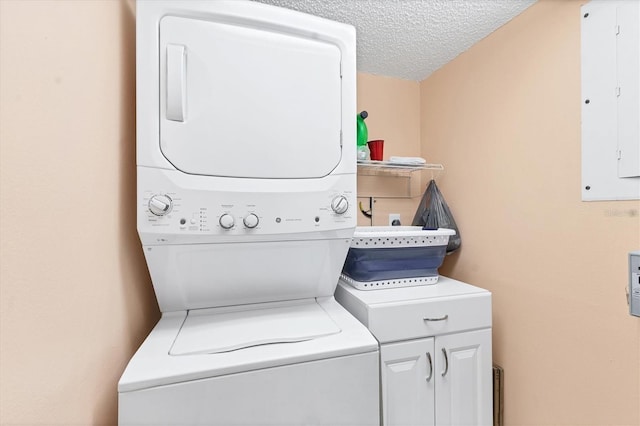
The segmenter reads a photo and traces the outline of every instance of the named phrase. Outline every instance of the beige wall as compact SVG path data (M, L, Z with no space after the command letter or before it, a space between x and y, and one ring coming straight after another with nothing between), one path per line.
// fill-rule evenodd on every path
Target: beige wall
M627 253L640 248L640 202L580 202L580 6L584 1L551 1L543 0L454 60L421 83L422 155L447 166L439 183L460 227L463 244L459 253L447 259L444 273L492 290L494 299L494 359L506 369L505 421L506 425L640 425L640 319L629 316L625 297Z
M370 138L386 139L385 155L419 155L448 168L439 180L463 233L463 250L447 259L446 270L456 277L488 288L494 292L495 358L506 368L508 425L640 425L640 322L626 314L624 295L626 252L640 246L639 202L580 203L579 80L578 1L541 3L476 46L422 84L359 74L358 107L369 111ZM134 14L130 3L111 0L83 2L1 0L0 13L0 424L114 424L116 419L116 383L126 363L159 316L135 228Z
M128 3L116 1L1 1L0 6L0 313L0 425L42 425L112 425L116 423L116 383L127 362L159 316L135 227L135 20Z
M390 156L416 156L420 151L420 91L418 82L360 73L357 79L358 91L357 104L358 112L365 110L370 114L366 121L368 129L369 140L381 139L385 141L384 148L384 159L388 160ZM416 209L418 199L374 197L373 201L373 223L362 214L358 215L358 225L387 225L389 212L400 214L402 223L409 226ZM405 187L410 184L406 179L389 178L385 177L366 178L358 177L358 193L394 194L398 186ZM366 211L370 202L369 198L359 198Z

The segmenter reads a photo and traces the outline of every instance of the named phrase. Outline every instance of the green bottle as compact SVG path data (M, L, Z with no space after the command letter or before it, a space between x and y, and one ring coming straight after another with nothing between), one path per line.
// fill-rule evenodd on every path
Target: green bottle
M364 120L368 117L367 111L363 111L357 115L357 160L360 161L369 160L369 150L367 145L368 137L368 131L367 126Z

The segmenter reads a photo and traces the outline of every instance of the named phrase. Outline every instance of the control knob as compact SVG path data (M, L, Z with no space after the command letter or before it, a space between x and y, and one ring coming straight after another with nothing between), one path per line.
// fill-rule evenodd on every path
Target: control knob
M259 221L259 219L257 215L253 213L252 213L248 215L243 219L243 221L245 226L250 229L254 228L258 225Z
M349 203L346 197L342 195L340 195L335 197L332 201L331 206L332 210L337 214L343 214L348 210L349 204Z
M227 229L231 229L235 225L235 221L232 215L226 213L222 215L221 215L219 219L219 223L222 228Z
M152 196L149 200L148 204L148 208L151 213L157 216L163 216L167 214L171 211L172 205L172 201L170 197L166 195L157 194Z

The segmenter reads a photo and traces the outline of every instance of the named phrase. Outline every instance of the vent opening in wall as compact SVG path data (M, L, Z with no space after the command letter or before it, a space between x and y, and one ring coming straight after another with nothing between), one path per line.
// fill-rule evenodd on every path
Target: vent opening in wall
M503 403L504 373L503 368L496 364L493 364L493 426L503 426Z

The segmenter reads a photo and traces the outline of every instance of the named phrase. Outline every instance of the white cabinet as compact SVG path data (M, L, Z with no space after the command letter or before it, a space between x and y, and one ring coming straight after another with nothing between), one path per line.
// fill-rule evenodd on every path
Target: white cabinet
M436 361L435 386L436 390L435 415L437 425L492 425L492 390L491 329L480 330L437 337L435 343Z
M441 276L435 285L368 291L360 291L340 281L335 298L364 324L380 342L380 375L382 406L382 422L384 426L417 425L433 426L464 425L490 426L492 421L491 293L485 290Z
M434 391L434 366L433 362L434 350L434 338L413 341L381 345L380 358L383 425L434 425L434 410L435 406Z

